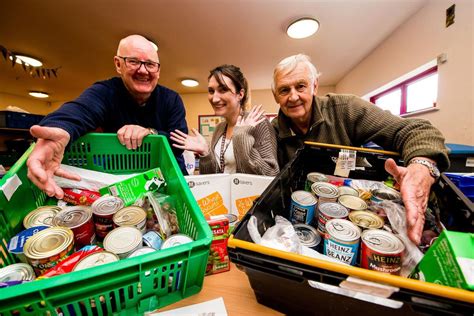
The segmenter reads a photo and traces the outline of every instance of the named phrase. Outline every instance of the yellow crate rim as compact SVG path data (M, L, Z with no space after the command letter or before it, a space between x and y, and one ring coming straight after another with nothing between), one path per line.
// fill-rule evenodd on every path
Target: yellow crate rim
M345 149L357 151L362 152L374 153L387 155L394 156L401 156L397 152L381 150L368 148L358 147L347 146L343 145L339 145L323 143L313 142L309 141L305 141L304 144L316 147L324 148L339 149Z

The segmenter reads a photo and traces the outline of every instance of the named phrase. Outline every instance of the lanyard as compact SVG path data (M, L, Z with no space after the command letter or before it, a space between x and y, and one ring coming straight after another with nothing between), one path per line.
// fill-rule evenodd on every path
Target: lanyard
M227 130L227 124L226 124L223 135L222 136L221 146L220 153L220 164L219 169L220 173L224 173L225 165L225 161L224 156L227 149L230 144L230 140L226 147L225 143Z

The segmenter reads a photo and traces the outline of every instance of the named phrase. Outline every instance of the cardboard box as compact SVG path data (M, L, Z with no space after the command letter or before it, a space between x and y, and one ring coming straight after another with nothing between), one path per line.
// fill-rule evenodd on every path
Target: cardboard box
M215 174L211 175L200 175L184 176L192 193L205 217L230 213L231 208L230 199L230 195L229 174Z
M124 202L124 206L128 206L131 205L141 198L148 192L156 191L166 185L161 169L159 167L139 174L127 179L102 188L99 191L101 195L109 194L121 198Z
M440 235L432 246L428 250L410 276L412 278L434 283L470 290L474 290L474 234L444 230Z
M253 205L253 201L259 197L275 177L243 174L231 174L230 181L231 201L232 207L231 212L239 217L239 221Z

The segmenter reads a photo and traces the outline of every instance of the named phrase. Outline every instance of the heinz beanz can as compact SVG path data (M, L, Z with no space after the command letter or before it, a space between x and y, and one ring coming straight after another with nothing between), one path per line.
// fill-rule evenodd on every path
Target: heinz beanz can
M399 275L401 270L402 262L402 257L405 247L398 237L388 231L377 229L367 230L362 233L361 242L361 267L367 269L395 275Z
M326 224L326 228L327 232L325 236L324 245L324 254L347 264L355 265L357 261L357 257L361 232L359 228L350 221L343 219L331 219Z
M346 219L349 213L349 211L343 206L337 203L328 202L326 203L320 203L318 207L319 212L318 219L318 223L317 227L321 235L324 235L326 232L326 223L331 219Z
M295 224L301 223L304 224L309 224L312 222L315 215L315 210L317 202L314 196L310 193L302 190L298 190L293 192L291 196L290 217L292 223Z
M92 218L92 211L90 207L86 206L73 206L71 207L66 207L53 218L53 225L58 226L69 227L73 231L74 235L75 246L76 250L80 249L84 246L94 244L96 240L94 224Z

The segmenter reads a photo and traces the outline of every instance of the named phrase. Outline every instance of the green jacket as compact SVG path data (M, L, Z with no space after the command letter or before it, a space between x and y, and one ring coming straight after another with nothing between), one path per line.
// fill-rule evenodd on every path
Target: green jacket
M313 98L310 128L305 135L296 135L290 128L291 120L280 110L277 118L271 121L277 133L278 149L278 159L281 169L295 154L296 150L303 146L303 141L310 141L358 147L371 141L387 150L399 152L406 164L414 157L421 156L433 159L437 162L438 168L442 171L449 167L448 150L444 144L444 138L440 131L431 125L429 121L421 119L415 119L401 118L381 109L373 104L354 95L334 94L327 94L326 96Z

